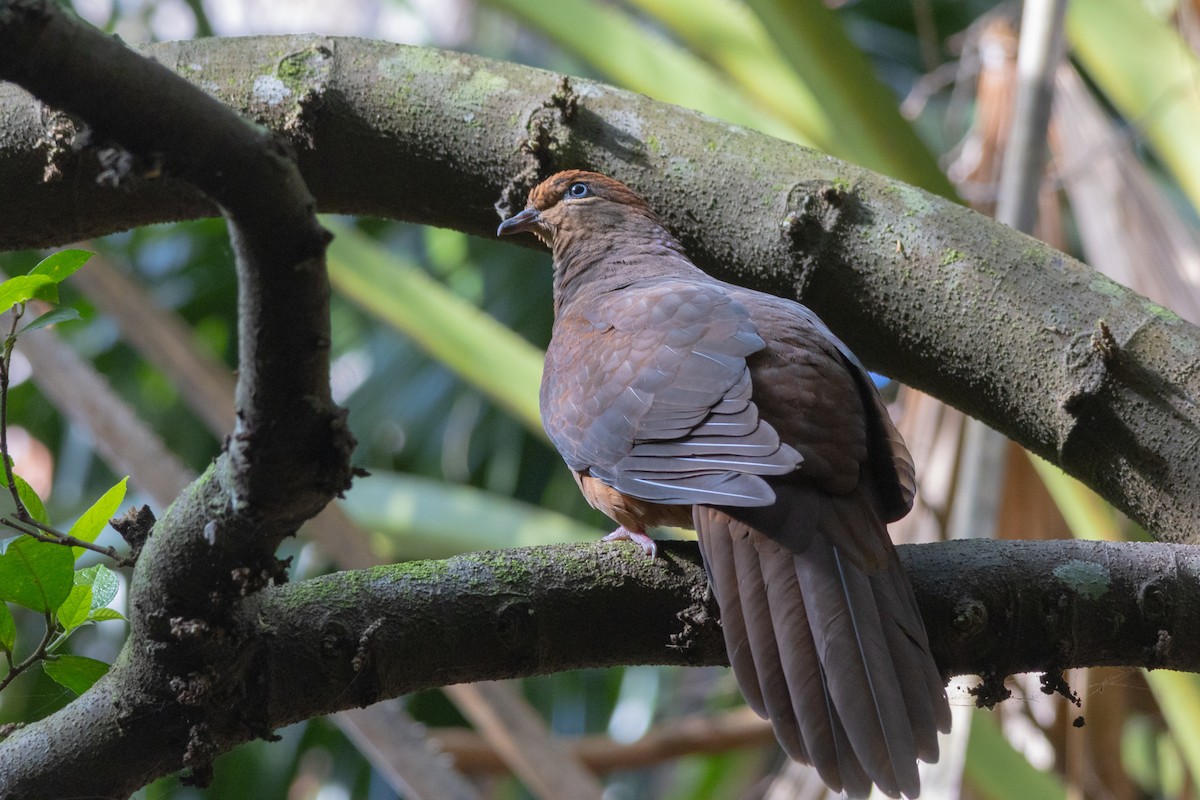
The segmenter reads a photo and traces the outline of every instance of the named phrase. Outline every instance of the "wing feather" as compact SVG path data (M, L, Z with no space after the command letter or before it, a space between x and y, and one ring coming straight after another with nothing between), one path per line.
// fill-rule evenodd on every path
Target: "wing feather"
M680 505L703 503L746 506L772 503L775 494L761 477L794 472L801 458L760 415L750 396L754 387L746 357L766 346L746 309L719 285L662 279L629 286L573 308L559 317L548 354L542 388L543 421L553 441L574 471L594 476L624 494L644 501Z

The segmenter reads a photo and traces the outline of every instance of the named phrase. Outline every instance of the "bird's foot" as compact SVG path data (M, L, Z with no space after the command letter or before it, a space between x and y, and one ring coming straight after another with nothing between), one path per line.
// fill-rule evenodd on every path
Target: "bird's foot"
M640 546L648 557L652 559L657 556L657 544L652 538L642 532L632 531L624 526L621 526L603 538L602 541L611 541L628 540Z

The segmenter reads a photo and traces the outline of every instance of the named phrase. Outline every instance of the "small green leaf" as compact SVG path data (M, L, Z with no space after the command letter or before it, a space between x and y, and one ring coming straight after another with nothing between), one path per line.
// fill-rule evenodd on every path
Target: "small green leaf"
M43 669L49 677L77 694L82 694L109 670L109 665L91 658L71 655L64 655L54 659L43 662Z
M13 306L27 301L34 298L45 299L44 294L45 287L51 287L55 284L49 276L39 274L13 277L0 283L0 309L6 311ZM57 297L55 292L55 302Z
M53 611L59 607L68 596L73 585L73 568L74 558L69 548L48 542L41 542L26 536L21 536L0 545L0 601L9 601L42 613Z
M17 334L24 334L45 327L63 322L80 319L81 315L77 310L71 307L61 307L49 311L43 314L20 330Z
M49 255L36 265L28 274L45 276L54 284L60 283L84 265L95 253L78 249L67 249Z
M70 535L87 542L93 542L116 513L125 496L128 478L125 477L107 491L88 509L84 512L68 531ZM75 558L82 554L86 548L78 547L73 547Z
M68 633L86 622L92 607L92 587L85 585L74 585L70 591L67 597L58 608L56 614L59 622L64 629Z
M6 603L0 603L0 649L7 653L12 654L15 648L16 632L15 621L9 608Z
M101 563L85 569L77 570L74 575L74 582L76 586L84 585L92 587L92 599L91 606L93 610L105 607L111 602L116 595L119 588L119 581L114 573Z
M14 472L14 480L19 498L32 518L43 524L49 525L49 518L44 505L34 489L22 478ZM7 489L9 485L4 471L0 468L0 487Z
M90 613L88 617L88 621L97 622L115 620L124 620L125 618L121 613L114 609L108 608L99 608Z

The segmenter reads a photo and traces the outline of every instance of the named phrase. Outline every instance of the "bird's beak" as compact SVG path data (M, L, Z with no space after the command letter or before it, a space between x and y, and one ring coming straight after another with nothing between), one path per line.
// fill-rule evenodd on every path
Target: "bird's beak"
M497 231L497 236L508 235L526 231L538 225L540 221L540 213L535 207L529 207L499 224Z

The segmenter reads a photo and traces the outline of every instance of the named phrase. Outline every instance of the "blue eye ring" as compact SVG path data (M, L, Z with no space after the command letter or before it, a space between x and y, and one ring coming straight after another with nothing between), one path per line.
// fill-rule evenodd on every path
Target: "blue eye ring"
M591 196L592 192L590 186L584 182L577 182L570 185L567 189L566 196L573 199L579 199Z

